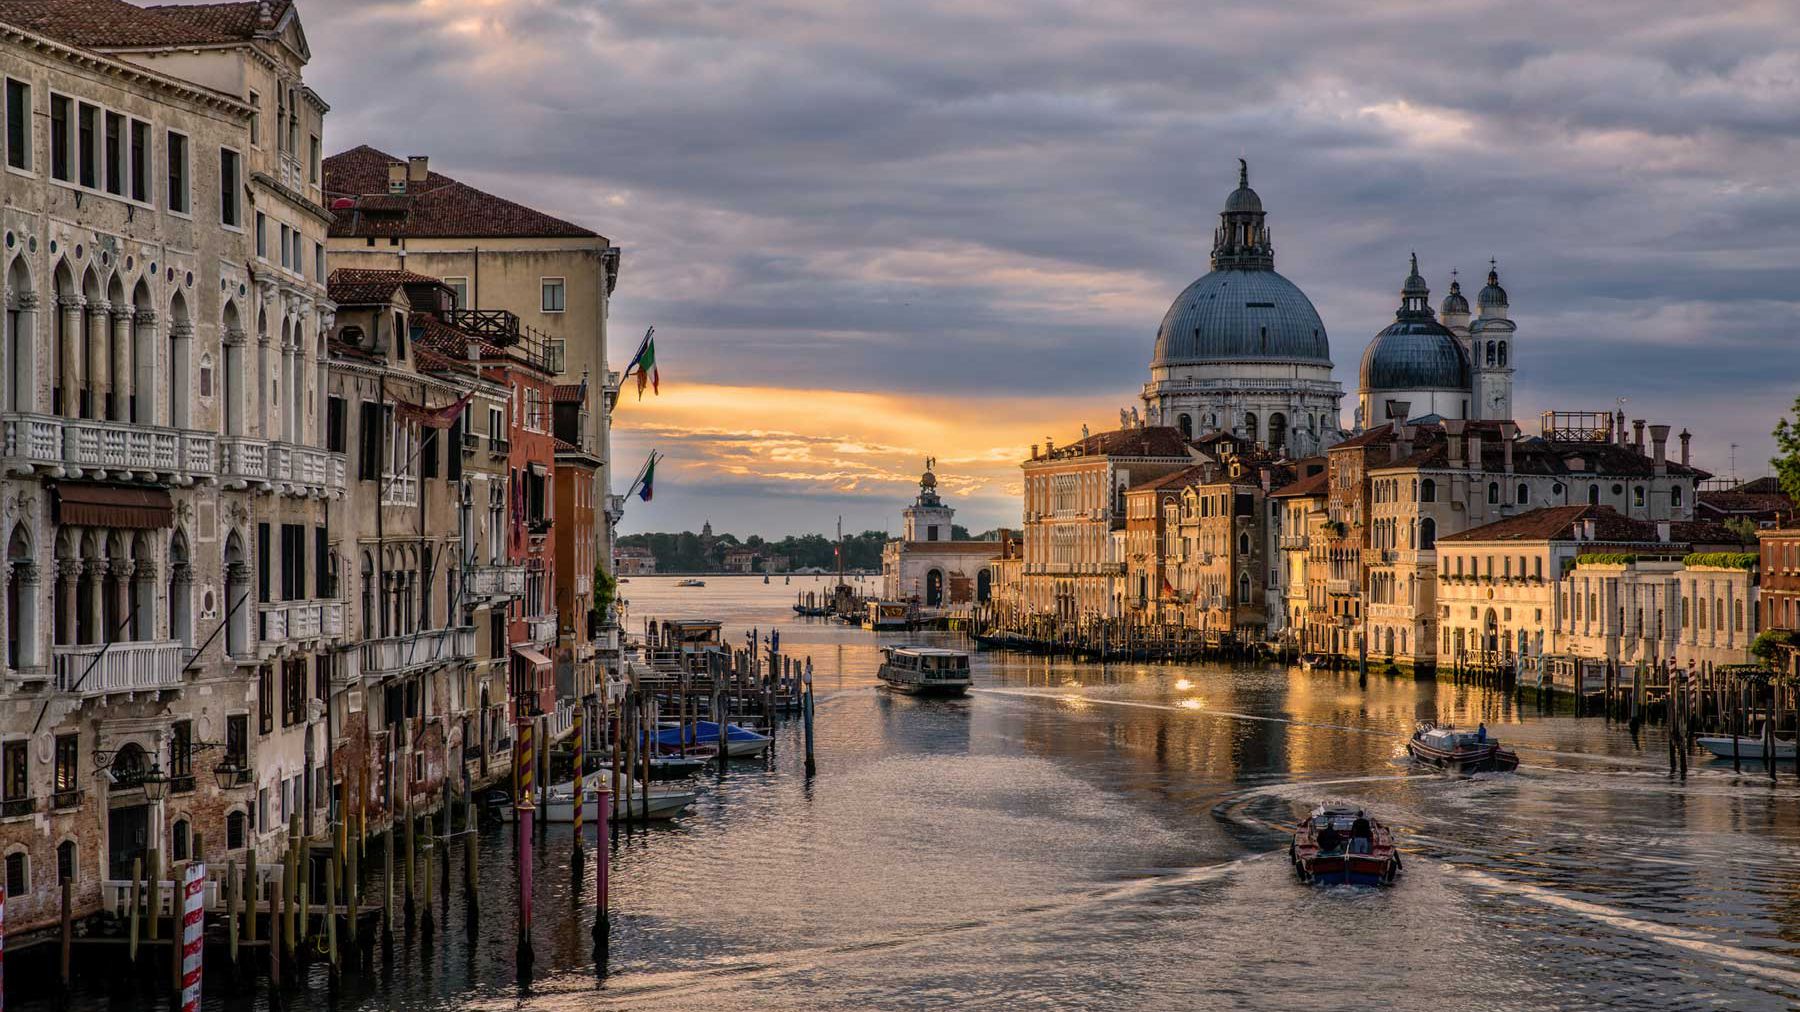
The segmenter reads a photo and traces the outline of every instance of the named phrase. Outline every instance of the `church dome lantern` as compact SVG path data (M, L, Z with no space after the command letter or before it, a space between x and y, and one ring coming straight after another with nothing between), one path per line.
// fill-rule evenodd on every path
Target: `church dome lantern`
M1230 362L1280 362L1330 366L1329 339L1315 307L1298 287L1274 270L1273 253L1261 198L1248 184L1247 163L1240 159L1239 185L1225 200L1211 258L1212 271L1190 284L1172 303L1158 330L1151 367Z

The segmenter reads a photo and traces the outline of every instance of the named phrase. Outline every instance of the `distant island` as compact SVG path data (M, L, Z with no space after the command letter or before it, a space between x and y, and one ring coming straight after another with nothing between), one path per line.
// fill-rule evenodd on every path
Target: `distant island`
M755 534L741 540L731 533L714 534L709 522L698 532L630 534L619 537L614 548L620 576L656 573L781 573L813 571L835 572L839 568L834 537L822 534L792 535L773 542ZM843 568L848 571L881 571L882 550L890 535L882 531L869 530L843 536ZM998 540L997 530L974 535L960 525L953 526L953 539Z

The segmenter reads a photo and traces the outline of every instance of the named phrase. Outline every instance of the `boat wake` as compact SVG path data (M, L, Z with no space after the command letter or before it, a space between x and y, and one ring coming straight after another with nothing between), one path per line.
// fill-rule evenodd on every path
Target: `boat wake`
M1269 851L1218 864L1199 866L1144 876L1069 895L1055 902L1022 907L999 916L954 922L906 936L866 939L839 945L744 954L714 961L706 966L680 970L640 972L631 971L607 979L603 990L596 994L591 971L563 973L533 985L533 996L579 995L584 1007L641 1007L644 1002L699 995L740 986L750 981L809 973L867 959L872 955L889 955L941 947L949 937L964 933L1009 929L1105 907L1230 878L1277 855ZM515 997L497 998L491 1001L468 1003L468 1008L517 1009Z

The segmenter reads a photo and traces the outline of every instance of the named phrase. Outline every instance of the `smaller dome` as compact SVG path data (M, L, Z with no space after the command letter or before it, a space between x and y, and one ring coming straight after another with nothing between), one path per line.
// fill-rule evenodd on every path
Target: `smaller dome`
M1454 314L1469 314L1470 308L1467 299L1461 294L1459 281L1453 275L1453 279L1449 287L1448 293L1441 304L1440 311L1440 316L1448 316Z
M1507 292L1499 285L1497 273L1497 269L1491 268L1487 278L1487 284L1478 295L1478 304L1482 307L1498 307L1503 308L1509 306Z
M1453 335L1434 320L1400 320L1386 328L1367 346L1360 369L1360 387L1365 391L1466 390L1470 385L1469 363L1460 343Z

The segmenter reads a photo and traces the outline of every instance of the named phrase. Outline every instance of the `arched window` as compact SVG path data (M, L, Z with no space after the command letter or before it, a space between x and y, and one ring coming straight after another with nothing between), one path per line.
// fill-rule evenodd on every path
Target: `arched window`
M1250 594L1251 582L1247 573L1240 573L1238 580L1238 592L1237 599L1240 604L1248 604L1250 600Z
M1500 495L1499 484L1496 482L1490 482L1487 491L1487 499L1489 504L1499 504L1500 500Z
M1278 450L1284 449L1288 424L1285 414L1277 412L1270 415L1268 443L1271 449Z
M241 811L234 811L228 814L226 821L226 850L236 850L245 847L245 813Z
M7 659L9 667L16 669L30 666L36 657L36 593L31 558L31 545L24 524L14 527L7 549L8 572L6 590L7 624Z
M1178 428L1184 438L1190 438L1193 436L1192 425L1192 420L1189 414L1183 413L1178 416Z
M1420 520L1418 529L1419 535L1419 550L1432 550L1435 545L1435 520L1429 516Z
M1248 533L1240 533L1238 537L1238 553L1241 555L1249 555L1251 542Z
M1600 487L1597 483L1589 485L1589 495L1588 497L1590 505L1598 505L1600 502Z
M1530 496L1528 484L1522 482L1517 485L1516 494L1516 503L1519 505L1528 505Z
M78 875L77 852L75 840L64 840L59 845L57 850L58 862L58 881L76 881Z
M1430 478L1425 478L1419 482L1419 501L1426 503L1435 502L1435 481Z
M5 862L5 883L8 896L29 896L30 888L29 861L28 854L22 850L7 855Z
M1494 342L1487 342L1485 349L1485 364L1490 367L1496 365L1496 351Z
M1499 366L1504 368L1507 364L1507 347L1506 342L1502 341L1498 343L1498 353L1497 357Z
M1252 412L1246 412L1243 419L1244 434L1250 439L1254 440L1258 438L1259 432L1259 420L1256 414Z
M1644 507L1646 502L1645 486L1633 486L1633 505L1640 508Z
M1681 486L1676 485L1671 488L1671 504L1675 507L1680 507L1683 500Z
M187 819L182 818L177 820L172 824L171 833L171 860L180 861L187 860L189 856L189 823Z

